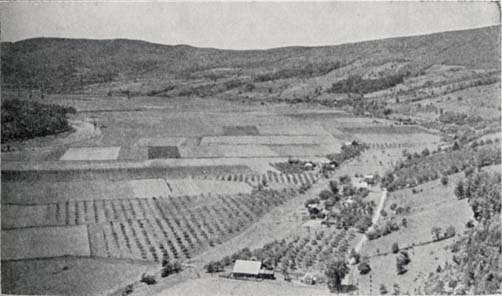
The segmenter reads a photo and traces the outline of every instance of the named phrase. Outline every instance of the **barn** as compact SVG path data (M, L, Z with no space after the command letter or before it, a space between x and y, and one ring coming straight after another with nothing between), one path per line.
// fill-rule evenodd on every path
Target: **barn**
M275 279L274 270L267 270L262 268L262 264L260 261L242 260L236 260L232 272L232 276L235 278L252 278L271 279Z
M260 261L242 260L236 260L232 271L232 276L235 277L254 277L258 278L259 276L262 263Z

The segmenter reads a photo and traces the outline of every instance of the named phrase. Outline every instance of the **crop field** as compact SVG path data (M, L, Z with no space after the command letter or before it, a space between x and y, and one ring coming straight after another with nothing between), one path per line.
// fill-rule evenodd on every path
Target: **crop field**
M258 144L267 145L290 145L313 144L329 144L335 141L333 138L324 136L297 136L291 135L293 136L229 136L207 137L202 137L201 145L221 144L234 145L260 145Z
M90 229L91 252L93 256L115 258L130 258L142 260L158 261L164 256L173 259L183 260L188 259L205 248L214 246L243 230L259 217L266 213L268 208L280 205L294 195L290 193L280 193L271 195L220 195L210 198L203 196L198 196L162 199L153 198L146 201L146 206L139 209L147 219L130 219L106 223L89 225Z
M159 197L161 196L165 197L171 194L172 192L164 179L142 179L140 180L133 180L129 181L133 191L135 197L139 198L154 197Z
M308 272L321 273L324 271L326 262L332 257L340 256L344 257L349 249L351 243L356 237L356 233L352 230L347 231L343 229L339 230L334 228L323 229L323 228L304 229L296 236L288 240L284 240L279 242L276 241L265 245L261 250L280 260L283 258L290 258L288 268L290 272Z
M387 134L396 135L403 135L401 134L409 135L422 134L424 133L424 129L420 127L416 126L385 126L371 125L373 126L359 127L343 127L339 129L346 133L357 134L382 134L389 135Z
M244 182L248 183L253 186L256 186L263 183L270 184L276 183L280 184L300 186L304 184L312 184L316 182L320 177L319 173L307 172L299 174L289 174L279 173L270 171L266 173L261 175L255 174L223 174L214 176L215 180L227 181L240 182Z
M168 179L168 185L171 189L171 195L176 196L201 195L204 194L224 194L222 195L245 193L251 193L252 187L248 183L242 182L229 182L213 180L195 179Z
M34 206L4 205L2 209L2 223L7 230L2 230L2 239L14 244L2 244L2 252L7 259L12 259L74 255L111 258L126 258L159 262L163 256L184 260L206 248L215 246L246 228L272 208L280 205L296 195L295 190L287 190L283 192L239 193L228 195L218 194L220 183L228 192L239 191L245 186L249 192L250 186L245 183L217 182L206 180L193 180L193 184L197 184L199 192L204 191L204 195L191 196L142 198L66 201ZM147 191L163 183L164 190L168 187L164 180L141 180L136 184L142 192L133 191L139 196L155 193ZM181 183L172 190L182 194L191 193L188 188L181 188ZM23 242L25 249L15 250L16 242ZM15 215L37 213L22 219L16 219ZM43 248L57 244L58 248ZM38 247L32 247L39 242Z
M59 160L114 160L118 158L120 147L83 147L81 148L69 148L63 155Z
M252 125L249 125L245 126L224 126L223 129L223 134L226 136L231 136L250 135L256 135L260 134L256 126Z
M283 135L287 136L300 135L318 135L316 136L322 135L326 136L330 134L318 123L314 123L306 125L307 124L301 124L301 122L292 122L289 124L280 124L270 125L262 124L258 125L260 135Z
M24 228L12 230L2 230L1 235L2 243L1 248L2 256L2 260L11 260L35 258L55 257L68 255L79 256L90 256L89 240L87 233L87 227L83 226L74 226L72 227L55 227L33 228Z
M177 146L151 146L149 147L148 148L148 159L156 159L175 158L180 158L181 156Z
M257 145L253 144L235 145L226 144L222 145L218 145L218 150L226 157L251 157L255 158L262 157L275 157L280 156L272 149L266 145Z
M97 180L91 181L70 181L48 182L44 180L36 181L9 181L7 182L2 180L2 204L45 204L55 202L60 202L76 200L105 199L128 198L133 198L133 193L128 181L101 181Z

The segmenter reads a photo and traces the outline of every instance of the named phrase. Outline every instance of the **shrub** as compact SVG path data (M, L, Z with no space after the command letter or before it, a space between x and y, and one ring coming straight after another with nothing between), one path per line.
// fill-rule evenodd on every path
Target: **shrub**
M446 176L442 176L441 179L441 183L443 186L447 186L449 181L448 177Z
M442 229L439 227L432 227L431 229L432 239L436 241L436 240L440 240L441 238L442 233Z
M206 272L209 273L214 273L224 271L223 266L219 261L215 262L211 261L205 267Z
M127 285L122 294L123 295L127 295L131 294L134 290L134 286L132 284L128 284L130 285Z
M180 272L182 268L180 263L176 261L172 262L174 263L167 262L164 266L164 260L163 262L163 266L161 274L161 277L166 277L172 274Z
M363 275L369 273L371 270L371 268L368 262L364 261L362 262L358 265L358 269L361 275L362 273Z
M324 190L320 192L319 195L320 200L326 200L334 196L334 195L331 191L325 190Z
M406 269L403 264L398 261L396 261L396 270L398 275L400 275L406 273L407 270Z
M398 242L394 242L391 247L392 254L393 253L395 254L399 252L399 247L397 243Z
M445 231L445 235L444 233L445 238L447 238L454 237L456 233L456 231L454 227L455 226L450 225Z
M383 284L381 284L379 288L380 294L382 295L386 295L388 292L386 286Z
M140 282L146 283L148 285L153 285L157 283L157 282L154 275L149 275L145 273L143 273L141 277Z
M402 250L396 258L397 262L398 262L402 265L406 265L410 263L411 262L411 258L410 260L408 252Z

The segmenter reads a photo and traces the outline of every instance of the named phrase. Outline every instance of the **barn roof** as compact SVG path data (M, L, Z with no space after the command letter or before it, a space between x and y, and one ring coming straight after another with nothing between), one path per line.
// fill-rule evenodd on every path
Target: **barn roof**
M236 260L235 264L234 265L232 273L249 274L255 275L259 275L261 266L261 262L260 261L240 260Z

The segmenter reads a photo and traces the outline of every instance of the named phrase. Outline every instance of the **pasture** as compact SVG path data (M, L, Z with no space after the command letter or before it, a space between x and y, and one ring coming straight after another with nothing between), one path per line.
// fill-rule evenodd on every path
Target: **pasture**
M136 280L143 273L158 269L158 265L147 262L142 262L114 261L99 259L76 257L60 257L56 258L25 260L19 260L13 261L3 260L1 273L2 279L2 293L9 294L36 295L45 295L49 294L64 295L107 295L128 284Z

